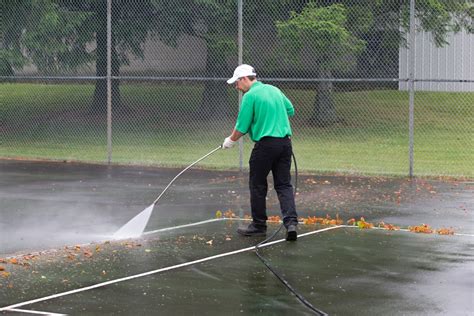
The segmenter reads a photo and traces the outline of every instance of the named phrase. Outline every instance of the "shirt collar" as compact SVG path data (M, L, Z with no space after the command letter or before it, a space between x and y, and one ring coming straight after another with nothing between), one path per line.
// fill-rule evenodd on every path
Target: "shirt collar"
M250 85L249 92L253 87L262 85L263 83L259 81L254 82L251 86Z

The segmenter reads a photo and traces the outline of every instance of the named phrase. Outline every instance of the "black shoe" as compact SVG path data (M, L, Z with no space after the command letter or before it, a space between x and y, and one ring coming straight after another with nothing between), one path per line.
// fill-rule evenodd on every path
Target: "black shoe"
M242 235L246 236L259 237L266 236L266 227L256 227L254 223L250 223L247 228L238 228L237 232Z
M286 240L289 241L295 241L297 240L297 236L296 225L289 225L287 229Z

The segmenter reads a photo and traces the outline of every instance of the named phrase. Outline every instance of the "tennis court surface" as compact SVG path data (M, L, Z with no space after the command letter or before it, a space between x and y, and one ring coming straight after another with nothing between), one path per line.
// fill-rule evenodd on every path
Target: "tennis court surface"
M197 315L312 314L257 258L253 247L264 238L246 238L236 235L237 226L246 224L245 217L249 211L246 173L199 170L190 170L180 177L155 207L145 232L141 238L115 241L109 237L131 218L148 206L180 170L151 168L34 162L0 161L0 268L0 311L6 315L57 314L104 315L193 314ZM474 218L472 214L474 184L466 180L443 179L438 180L367 177L299 176L297 202L300 217L308 223L299 225L298 242L285 242L283 233L279 233L271 244L263 246L260 252L285 279L314 306L331 315L407 315L473 315L473 278ZM269 216L279 216L277 197L273 191L268 196ZM336 218L336 214L344 221L335 226L310 221L315 218ZM346 222L352 217L359 221L361 216L375 227L363 229ZM406 228L428 224L434 233L413 233ZM397 230L381 229L382 223L399 226ZM279 223L269 223L269 235L279 227ZM216 218L216 213L222 213L224 217Z

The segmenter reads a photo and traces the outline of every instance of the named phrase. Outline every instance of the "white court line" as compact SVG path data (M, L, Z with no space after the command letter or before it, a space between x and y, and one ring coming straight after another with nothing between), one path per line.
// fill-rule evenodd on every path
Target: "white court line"
M143 235L151 234L160 232L173 230L183 228L199 225L213 222L226 220L226 218L214 218L216 219L211 219L198 222L170 227L160 229L151 231L144 232Z
M412 232L408 229L403 229L391 230L381 227L373 227L369 229L371 229L389 231L394 232L398 231L405 232ZM443 236L461 236L474 237L474 234L459 233L455 233L452 235L442 235ZM358 226L352 225L341 225L338 227L351 228L358 228ZM431 234L427 234L429 235L433 234L438 235L440 235L440 234L431 233ZM422 232L421 234L423 234Z
M31 314L44 315L61 316L68 315L66 314L52 313L50 312L36 311L20 309L9 309L8 311L18 312L23 313Z
M250 247L244 248L237 250L212 256L192 261L147 272L104 282L81 288L51 295L48 296L27 301L0 308L0 312L13 309L19 307L57 298L98 288L113 284L130 280L142 277L176 269L212 260L248 251L256 249L254 245ZM333 226L322 229L306 233L299 235L300 238L314 234L339 228L344 226ZM280 243L285 241L285 239L279 239L281 240L271 241L258 247L261 248Z
M369 229L382 230L396 232L394 231L408 232L412 232L408 229L403 229L403 228L395 230L391 230L381 227L373 227ZM242 221L251 221L251 219L237 218L223 218L227 220ZM474 234L460 233L455 233L452 235L457 236L461 236L474 237ZM359 228L358 226L354 225L340 225L337 227L352 228ZM299 222L299 224L304 225L306 225L302 222ZM280 220L279 224L283 223ZM448 236L450 235L446 235L444 236ZM438 235L440 234L435 234Z
M460 233L454 233L454 235L459 236L463 236L474 237L474 234L470 234Z

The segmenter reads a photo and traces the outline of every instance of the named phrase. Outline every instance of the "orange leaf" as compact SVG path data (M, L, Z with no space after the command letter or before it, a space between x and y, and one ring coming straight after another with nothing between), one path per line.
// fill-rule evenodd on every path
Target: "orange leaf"
M364 217L362 217L361 216L360 221L357 222L357 226L362 229L369 229L373 228L374 225L371 223L365 221Z
M399 227L391 224L387 224L382 221L378 225L378 227L388 230L398 230L401 228Z
M436 232L441 235L454 235L454 230L446 228L440 228L442 229L438 229Z
M224 213L224 217L227 218L234 218L236 217L235 213L231 210L230 209L228 210Z
M280 222L280 217L278 216L269 216L268 219L269 222Z
M430 226L426 224L421 224L423 225L415 226L410 226L408 227L411 232L420 233L424 233L429 234L433 233L433 231Z

